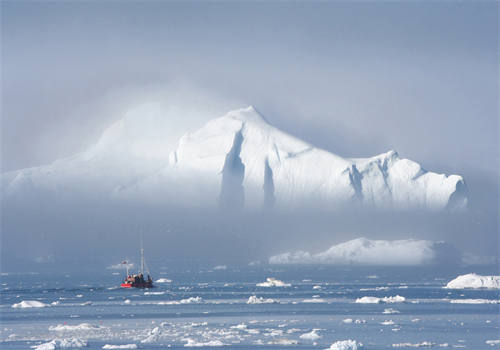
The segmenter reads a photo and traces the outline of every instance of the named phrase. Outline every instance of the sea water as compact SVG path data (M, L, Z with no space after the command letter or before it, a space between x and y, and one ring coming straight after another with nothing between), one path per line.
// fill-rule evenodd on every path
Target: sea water
M430 348L500 349L499 290L452 290L443 288L449 280L468 272L499 274L496 267L477 269L396 268L336 266L219 266L215 269L194 265L186 267L160 266L153 271L153 280L163 279L164 283L156 283L153 289L123 289L119 287L125 272L105 269L90 274L81 272L53 273L40 272L18 273L3 272L1 279L1 314L0 347L4 349L49 349L83 347L90 349L119 348L155 349L196 347L203 348L272 349L298 348L309 349L325 349L339 341L352 340L365 349ZM271 276L289 286L256 286ZM371 300L375 303L357 302Z

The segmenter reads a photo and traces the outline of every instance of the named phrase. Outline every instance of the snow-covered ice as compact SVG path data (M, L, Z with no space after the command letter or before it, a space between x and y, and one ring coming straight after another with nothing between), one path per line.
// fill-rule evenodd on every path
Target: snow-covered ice
M406 301L406 298L402 296L398 295L394 296L392 296L380 298L378 297L366 296L356 299L355 303L365 303L369 304L374 303L401 303Z
M78 348L87 347L87 342L84 340L76 338L66 338L64 339L55 339L48 342L37 345L30 347L36 350L52 350L64 348Z

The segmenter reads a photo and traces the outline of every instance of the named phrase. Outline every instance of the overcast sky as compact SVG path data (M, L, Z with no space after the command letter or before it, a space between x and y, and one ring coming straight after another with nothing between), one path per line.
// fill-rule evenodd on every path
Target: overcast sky
M403 156L419 162L429 170L463 175L468 183L471 201L481 201L479 208L488 208L486 229L490 238L497 235L499 143L498 106L498 3L494 1L468 2L437 1L401 2L208 2L44 2L2 1L2 63L1 155L3 171L39 165L81 151L93 143L107 126L136 104L166 98L173 92L203 96L202 100L213 100L217 110L252 104L275 126L342 156L369 156L395 149ZM181 99L192 105L193 98Z

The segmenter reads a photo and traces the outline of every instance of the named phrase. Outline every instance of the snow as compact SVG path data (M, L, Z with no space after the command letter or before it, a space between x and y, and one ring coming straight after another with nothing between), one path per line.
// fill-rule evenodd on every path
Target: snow
M265 282L257 283L256 286L261 287L289 287L292 285L287 283L286 283L275 278L269 277L267 277Z
M275 300L270 298L257 297L256 295L251 295L253 296L250 296L247 302L247 304L268 304L277 303L279 302Z
M87 347L87 342L83 340L76 338L70 338L66 339L55 339L49 342L40 344L38 345L32 346L30 347L36 350L52 350L64 348L76 348Z
M459 276L448 283L444 288L455 289L462 289L471 288L475 289L482 288L496 289L500 289L500 276L484 276L473 273L468 274Z
M172 281L172 280L165 278L162 278L158 279L154 282L157 283L171 283Z
M41 308L49 306L48 304L43 303L39 301L33 300L28 300L24 301L24 299L22 302L16 303L12 305L12 308Z
M362 237L331 246L328 250L314 254L305 251L289 252L270 257L269 264L333 264L344 265L348 264L367 265L405 265L409 266L429 264L434 262L438 258L444 258L439 254L444 251L445 243L411 239L390 241L386 240L372 240Z
M276 207L293 208L308 206L320 206L331 210L353 204L381 208L442 210L466 208L467 204L467 190L462 176L438 174L426 171L417 163L399 156L397 152L391 151L369 158L344 158L309 144L272 126L252 106L231 111L221 117L211 120L198 130L187 133L179 139L173 129L179 129L179 124L171 121L188 120L189 113L170 106L165 110L152 103L139 106L108 127L97 142L85 151L43 166L2 174L3 195L8 197L32 194L42 191L81 195L89 192L112 199L116 196L145 201L155 198L169 198L162 195L167 191L183 193L178 198L193 203L193 197L207 199L206 204L218 206L221 198L229 202L241 199L240 205L246 208Z
M302 339L314 341L323 337L317 333L320 330L318 329L313 329L311 332L305 333L299 336L300 339Z
M358 342L354 340L350 340L337 341L328 348L324 350L356 350L361 349L363 348L363 344Z
M405 302L406 298L402 296L398 295L394 296L380 298L378 297L366 296L356 299L355 303L398 303Z
M135 344L125 344L119 345L107 344L102 347L102 349L112 350L110 349L137 349L137 345Z

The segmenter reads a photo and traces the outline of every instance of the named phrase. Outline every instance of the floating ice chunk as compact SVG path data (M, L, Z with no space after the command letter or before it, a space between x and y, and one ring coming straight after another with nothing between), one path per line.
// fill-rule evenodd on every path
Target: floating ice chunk
M213 340L206 342L198 342L191 338L186 338L188 339L184 339L188 342L185 345L184 343L184 347L210 347L225 346L225 344L219 340Z
M326 303L326 300L325 300L321 298L312 298L308 299L304 299L303 298L302 303Z
M130 299L126 299L125 301L124 299L124 304L130 304L131 302L131 300Z
M88 306L92 305L92 302L91 301L87 301L79 305L84 306Z
M350 340L337 341L328 348L324 350L356 350L361 349L363 348L363 344L358 342L354 340Z
M172 280L165 278L162 278L158 279L154 282L157 283L171 283L172 281Z
M83 340L76 338L70 338L66 339L55 339L49 342L40 344L38 345L32 346L30 347L36 350L52 350L64 348L76 348L87 347L87 342Z
M149 332L147 337L140 342L144 344L145 344L157 342L159 338L160 334L160 330L159 327L155 327L150 331Z
M299 336L301 337L298 338L303 339L314 341L323 337L317 333L320 330L318 329L313 329L311 332L305 333Z
M436 343L429 342L427 341L423 341L425 342L417 343L412 343L406 342L408 343L402 343L392 344L392 347L400 348L401 347L432 347L436 345Z
M381 313L386 314L395 314L400 313L399 311L392 308L387 308Z
M144 292L144 295L162 295L166 293L164 291L160 292L151 292L147 291L149 292Z
M380 323L382 325L393 325L395 324L394 321L390 320L386 320Z
M190 304L198 304L203 302L203 300L201 297L197 296L198 297L191 297L184 299L183 299L176 301L161 301L156 304L160 305L171 305Z
M405 302L406 298L401 296L397 295L395 296L386 297L380 298L376 297L366 296L356 299L355 303L398 303Z
M471 274L462 275L449 282L444 288L453 289L459 289L472 288L476 289L479 288L500 289L500 276L486 276L478 275L474 273L469 273Z
M500 340L486 340L485 343L492 346L496 345L500 345Z
M315 290L318 290L322 288L320 285L317 285L313 286L314 291Z
M82 324L74 325L60 324L56 326L50 326L49 329L51 331L62 332L81 331L85 331L101 329L102 327L97 325L93 325L88 323L80 323Z
M137 345L135 344L125 344L119 345L107 344L102 347L102 349L112 350L110 349L137 349Z
M450 300L450 303L459 304L499 304L500 302L500 300L484 299L454 299Z
M227 268L227 266L225 265L219 265L214 267L213 266L213 270L226 270Z
M20 302L12 305L12 308L40 308L50 306L47 304L43 303L39 301L33 300L28 300L24 301L24 300Z
M342 322L348 324L349 324L353 323L353 319L349 318L344 319Z
M250 296L247 302L247 304L268 304L277 303L279 302L275 300L270 298L257 297L256 295L251 295L253 296Z
M278 338L280 339L274 339L268 342L267 344L272 345L297 345L298 343L298 341L297 340L282 338Z
M256 286L261 287L290 287L291 285L275 278L269 277L268 277L265 282L257 283Z
M232 329L234 329L245 330L247 327L247 325L243 323L233 326L229 327Z

